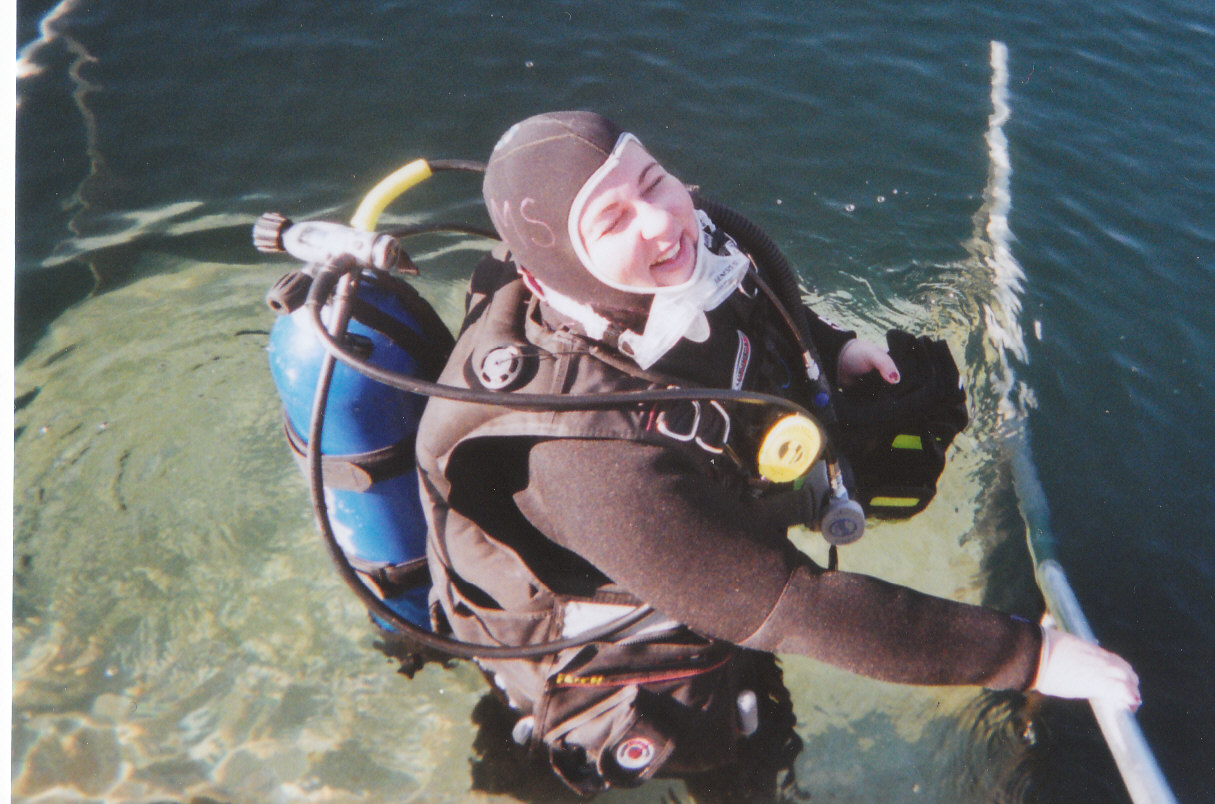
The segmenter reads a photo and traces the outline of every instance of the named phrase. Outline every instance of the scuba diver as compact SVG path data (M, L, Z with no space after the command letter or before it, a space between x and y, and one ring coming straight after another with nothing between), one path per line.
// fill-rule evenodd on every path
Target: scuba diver
M278 280L266 300L279 315L267 347L289 442L309 480L317 523L340 576L363 602L407 676L432 656L474 658L503 706L491 713L479 706L485 755L526 753L582 795L640 783L658 774L680 776L694 794L730 801L772 799L782 771L787 785L801 744L776 654L797 653L879 680L920 685L976 685L1139 707L1138 678L1122 658L1071 635L993 610L949 601L838 568L837 548L863 536L867 517L905 519L932 500L948 446L969 420L957 368L946 344L892 329L884 349L816 316L802 301L795 273L773 242L753 222L675 179L634 137L597 113L556 112L525 119L502 136L487 163L416 160L387 177L362 201L349 226L264 215L253 228L254 244L265 253L288 252L307 264ZM483 197L500 243L473 271L458 339L399 273L417 273L398 238L429 231L491 232L474 227L428 224L377 234L374 223L388 202L435 170L483 171ZM827 567L819 566L786 538L795 524L819 531L830 546Z
M546 410L432 397L422 417L416 448L425 516L435 630L481 646L528 646L583 633L645 603L653 613L614 635L533 658L479 658L478 665L515 715L514 739L541 752L564 783L585 795L663 775L742 767L750 745L779 746L796 739L774 654L796 653L879 680L915 685L974 685L1139 706L1138 678L1123 659L1074 636L987 608L937 598L866 576L820 566L790 544L785 531L800 523L845 543L897 495L875 495L865 480L889 453L867 447L861 403L849 409L848 398L878 399L871 409L897 413L902 386L919 387L921 437L937 448L928 490L904 516L927 504L950 439L966 424L965 399L945 345L892 332L884 349L822 319L778 288L783 279L754 252L752 235L668 172L634 137L595 112L556 112L525 119L501 136L486 167L482 193L502 245L479 263L469 286L465 323L438 383L504 394L581 394L654 389L747 389L792 399L822 420L828 445L797 482L772 482L756 469L773 411L707 395L678 401Z

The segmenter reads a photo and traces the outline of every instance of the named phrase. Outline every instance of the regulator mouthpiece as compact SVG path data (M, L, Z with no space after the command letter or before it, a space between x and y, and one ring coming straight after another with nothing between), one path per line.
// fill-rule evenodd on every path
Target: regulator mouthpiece
M337 223L312 221L296 223L276 212L268 212L259 219L253 228L253 242L256 248L264 253L288 253L306 263L329 264L341 257L350 257L362 266L385 271L399 270L417 274L416 268L402 250L396 238L390 235L365 232Z

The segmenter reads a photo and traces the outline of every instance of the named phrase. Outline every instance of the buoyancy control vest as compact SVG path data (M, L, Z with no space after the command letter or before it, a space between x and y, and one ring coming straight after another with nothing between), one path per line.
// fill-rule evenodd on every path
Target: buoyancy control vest
M690 463L736 494L762 494L765 487L743 456L755 454L750 442L767 414L715 402L687 402L563 411L532 411L433 398L428 405L418 436L418 459L430 539L428 547L437 629L479 644L529 645L575 635L581 628L617 617L636 601L582 561L551 542L511 507L510 491L492 471L481 477L478 500L468 500L470 464L486 464L495 454L486 443L554 438L615 439L655 444L684 453ZM739 735L755 731L756 693L741 686L762 659L730 644L701 638L677 623L654 618L613 637L537 659L478 662L520 717L515 737L546 750L555 771L571 787L585 793L645 780L660 768L694 770L727 762ZM509 264L488 257L478 269L471 284L465 326L439 382L519 393L572 394L668 387L672 379L629 366L567 327L555 326ZM780 382L796 383L796 373L780 366L764 332L716 326L709 342L674 356L693 385L727 382L778 387ZM744 309L722 310L714 318L750 319L758 295L742 293L737 303ZM552 569L553 562L565 561L565 577ZM485 509L495 512L492 524L483 522Z

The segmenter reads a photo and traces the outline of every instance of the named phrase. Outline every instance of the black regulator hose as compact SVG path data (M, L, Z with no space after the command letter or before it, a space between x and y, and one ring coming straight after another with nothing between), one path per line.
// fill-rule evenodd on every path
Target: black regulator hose
M719 202L697 195L696 203L714 222L734 238L744 250L752 255L756 262L770 269L774 284L774 289L784 313L792 319L794 334L803 350L815 361L820 374L814 381L816 396L822 394L827 401L816 418L826 427L833 427L837 421L831 401L831 390L822 369L822 362L810 336L809 325L796 275L781 249L763 229L739 212Z
M854 475L846 457L835 447L842 441L840 423L832 402L833 395L810 331L808 313L803 303L796 275L781 249L763 229L734 209L697 194L694 201L717 225L733 237L753 258L757 264L767 267L775 285L776 306L789 324L793 335L802 348L808 374L813 386L815 417L827 435L825 447L828 471L835 499L846 501L847 496L854 487ZM848 543L864 531L862 509L852 504L853 511L841 510L844 519L852 521L842 523L848 535L840 539L837 543ZM833 528L826 521L835 517L829 509L822 524L824 536ZM828 537L834 558L837 542Z
M324 269L318 272L310 288L305 305L317 336L328 354L353 369L378 382L407 392L465 402L534 410L582 410L631 404L647 404L680 401L727 401L743 404L771 406L815 419L807 409L797 403L779 396L750 391L710 388L684 388L625 391L572 395L550 394L528 394L467 388L431 382L377 367L343 346L327 329L321 317L321 312L341 271L333 273Z

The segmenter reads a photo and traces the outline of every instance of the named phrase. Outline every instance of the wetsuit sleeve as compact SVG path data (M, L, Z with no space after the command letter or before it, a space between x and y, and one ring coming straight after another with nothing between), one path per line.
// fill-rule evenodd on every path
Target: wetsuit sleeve
M553 541L582 556L615 581L662 612L708 636L767 651L797 653L878 679L915 684L973 684L996 688L1025 688L1032 680L1040 647L1040 630L1033 624L998 612L929 596L862 575L822 570L788 542L783 523L760 503L724 496L721 485L689 471L679 455L656 446L628 442L563 439L536 443L529 452L528 487L514 495L520 510Z

